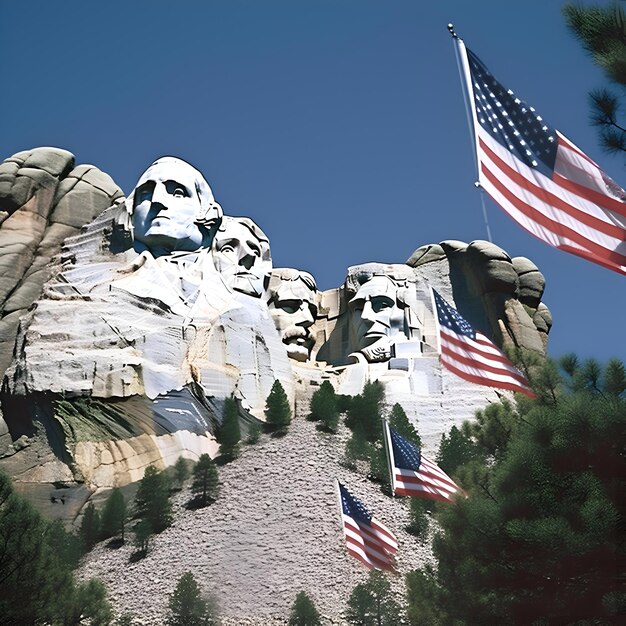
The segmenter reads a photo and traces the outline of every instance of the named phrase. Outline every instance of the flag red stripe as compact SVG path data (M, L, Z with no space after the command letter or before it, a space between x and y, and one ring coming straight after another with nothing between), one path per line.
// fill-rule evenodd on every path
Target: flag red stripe
M514 195L487 167L484 162L480 164L484 175L488 178L490 182L512 205L533 221L561 237L565 237L579 244L604 261L618 266L622 265L626 265L626 256L623 255L613 250L608 249L597 243L592 241L577 231L556 221L552 220ZM500 203L494 198L494 200L498 205Z
M373 563L362 556L359 552L352 549L349 546L347 549L350 554L365 565L368 569L372 569L376 567L383 570L393 571L394 569L393 564L389 562L382 564L377 567Z
M392 556L381 549L379 545L372 546L365 542L365 545L354 537L344 532L345 539L348 546L352 545L353 546L360 549L365 555L375 563L386 564L390 562L392 558Z
M492 386L522 393L531 398L535 398L537 396L529 388L513 383L509 383L501 381L494 383L488 377L484 377L467 373L462 370L455 367L452 363L442 359L442 363L451 371L458 376L470 382L478 384Z
M449 358L451 361L474 367L488 373L504 375L509 377L516 381L521 385L526 385L526 380L521 374L516 374L509 369L505 369L495 366L491 366L481 362L479 363L474 359L470 357L462 355L455 351L449 349L443 341L442 341L442 361L447 360L443 358L444 356Z
M407 489L401 487L397 487L395 491L396 495L412 496L425 498L443 502L449 502L450 498L445 497L441 495L436 494L425 491L419 491Z
M480 365L481 369L487 369L492 368L493 373L505 373L519 380L525 384L526 380L522 373L518 370L504 354L498 350L498 353L486 352L480 350L480 346L476 346L476 342L468 338L462 338L452 331L442 327L442 332L446 336L441 338L447 343L457 346L463 350L463 354L451 349L449 346L445 345L446 350L450 356L459 357L458 360L467 359L467 352L471 355L476 355L494 363L494 365L480 361ZM471 359L471 364L478 365L476 359ZM495 348L494 344L489 342L491 349ZM506 367L498 367L499 363ZM486 344L484 340L480 343Z
M414 472L412 476L405 473L400 473L396 474L396 479L400 482L407 484L422 484L444 490L449 490L454 491L458 488L455 483L450 480L445 480L437 477L436 482L426 476L421 472Z
M487 146L483 139L479 139L481 147L502 173L517 184L539 198L544 202L566 213L575 219L600 232L622 241L626 231L618 226L604 221L584 211L573 206L546 189L535 184L502 160L496 153ZM566 189L604 208L617 211L615 207L603 207L599 200L600 196L610 200L611 199L578 184L569 181L555 172L553 181ZM587 196L582 190L587 190L588 194L595 194L598 198ZM621 212L624 213L624 204L614 201L621 205Z

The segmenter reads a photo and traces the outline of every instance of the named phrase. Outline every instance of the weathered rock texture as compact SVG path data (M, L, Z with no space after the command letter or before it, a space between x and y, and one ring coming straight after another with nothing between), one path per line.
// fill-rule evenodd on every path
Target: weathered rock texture
M97 216L123 194L110 177L92 165L75 165L74 155L64 150L56 148L36 148L29 151L20 152L5 160L0 167L0 374L10 364L20 317L40 296L43 285L55 268L51 261L60 250L63 241Z
M477 240L469 244L451 240L422 246L413 253L406 263L412 267L422 269L432 264L447 262L450 268L450 283L459 312L476 328L481 330L501 346L516 346L544 354L552 321L548 308L541 302L546 280L536 266L529 260L523 257L511 258L504 250L489 242Z

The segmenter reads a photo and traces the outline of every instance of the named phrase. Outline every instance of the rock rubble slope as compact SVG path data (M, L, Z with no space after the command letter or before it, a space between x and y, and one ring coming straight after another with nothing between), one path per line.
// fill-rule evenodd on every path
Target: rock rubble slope
M307 590L328 624L342 624L347 600L353 587L367 578L367 570L346 552L340 522L334 479L339 479L383 522L395 532L399 540L398 567L400 574L391 577L395 595L402 596L405 591L403 574L424 564L429 558L429 550L404 530L408 520L408 502L384 496L377 485L339 464L349 432L344 428L335 436L318 432L314 424L303 419L309 405L302 402L288 435L278 440L264 436L257 445L245 447L240 459L220 469L221 493L219 500L210 507L195 511L186 510L183 505L190 495L186 489L176 499L174 525L155 538L149 556L134 563L128 562L133 549L128 543L117 551L99 545L88 557L80 572L83 577L97 576L106 584L113 604L121 611L131 611L145 625L163 624L169 595L184 571L192 571L204 591L217 595L225 624L286 624L290 608L298 591Z

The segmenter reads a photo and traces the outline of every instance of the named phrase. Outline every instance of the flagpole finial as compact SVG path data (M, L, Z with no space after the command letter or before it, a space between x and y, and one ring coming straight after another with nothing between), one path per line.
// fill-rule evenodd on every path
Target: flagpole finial
M458 36L454 29L454 25L451 23L450 22L447 26L447 28L451 35L454 39L458 39Z

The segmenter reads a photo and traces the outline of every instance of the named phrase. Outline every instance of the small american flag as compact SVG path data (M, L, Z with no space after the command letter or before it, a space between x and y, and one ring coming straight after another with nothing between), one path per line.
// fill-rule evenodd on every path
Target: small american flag
M483 385L511 390L522 393L532 398L536 397L523 374L513 365L503 352L485 336L476 330L450 305L433 289L433 295L439 326L441 345L441 362L446 368L467 381Z
M612 180L585 154L557 130L549 126L536 111L495 79L476 55L466 48L461 40L457 39L473 116L476 149L479 166L479 184L504 211L527 231L552 246L579 256L622 274L626 274L626 192Z
M394 570L394 555L398 549L397 541L393 533L371 515L362 503L347 490L341 483L337 482L340 497L343 529L348 552L370 569L387 570Z
M451 501L456 493L463 493L459 486L444 472L436 464L425 457L414 443L403 437L393 429L384 421L384 428L392 474L392 490L397 495L421 497L438 501Z

